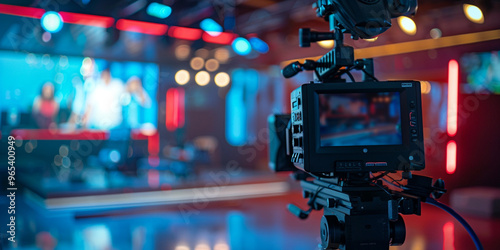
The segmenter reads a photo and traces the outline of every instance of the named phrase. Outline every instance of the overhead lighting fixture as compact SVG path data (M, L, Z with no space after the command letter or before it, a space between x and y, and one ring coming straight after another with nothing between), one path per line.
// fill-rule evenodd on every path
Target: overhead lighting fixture
M59 13L52 11L48 11L42 16L41 20L41 24L42 28L48 32L53 33L55 33L61 30L63 25L63 21Z
M482 12L480 8L474 5L468 4L463 4L463 10L467 18L472 22L480 24L484 23L484 17Z
M153 2L147 7L147 14L158 18L163 19L167 18L172 12L172 11L171 7L164 5L159 3Z
M216 36L220 35L223 30L221 26L215 21L212 19L208 18L203 20L202 20L200 24L201 29L208 33L208 34L212 36Z
M242 37L237 37L232 43L232 47L235 52L240 55L244 55L242 56L248 55L251 51L251 46L250 42L246 39Z
M200 86L204 86L208 84L210 80L210 76L208 72L204 71L200 71L195 75L195 79L196 83Z
M399 17L398 18L398 23L400 27L403 31L404 32L409 35L415 35L417 30L417 28L415 22L411 19L405 16L401 16Z

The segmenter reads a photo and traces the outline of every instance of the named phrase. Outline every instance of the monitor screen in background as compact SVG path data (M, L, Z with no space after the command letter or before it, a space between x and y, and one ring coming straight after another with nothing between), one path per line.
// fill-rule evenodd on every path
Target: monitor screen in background
M484 93L486 91L495 94L500 94L500 51L493 51L489 52L468 53L462 56L460 60L461 71L466 75L464 80L467 84L463 86L465 92L480 92Z
M386 92L384 93L373 93L319 94L319 110L320 140L321 146L348 146L381 145L398 145L402 144L401 124L400 99L399 92Z
M156 128L157 120L157 111L156 96L158 81L158 65L153 63L128 62L122 61L118 62L86 57L75 57L60 55L39 54L5 51L0 51L0 110L6 120L1 122L15 128L37 128L42 129L53 128L94 129L107 130L117 128Z

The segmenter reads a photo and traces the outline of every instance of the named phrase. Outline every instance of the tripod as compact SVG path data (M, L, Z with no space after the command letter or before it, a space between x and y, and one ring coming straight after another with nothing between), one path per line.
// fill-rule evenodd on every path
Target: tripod
M308 198L310 209L305 211L292 204L288 207L291 212L301 219L306 219L312 210L325 210L321 222L321 239L323 249L341 249L345 250L364 249L389 249L390 245L395 246L404 244L406 233L405 224L401 214L415 214L420 215L421 210L420 203L432 194L435 198L441 196L445 191L443 181L439 180L432 184L432 179L428 177L415 175L411 176L403 192L397 191L391 191L383 187L379 178L387 173L371 178L367 173L353 174L344 178L336 177L332 178L318 177L302 172L294 172L294 178L299 180L303 191L304 198ZM312 181L310 177L315 177Z

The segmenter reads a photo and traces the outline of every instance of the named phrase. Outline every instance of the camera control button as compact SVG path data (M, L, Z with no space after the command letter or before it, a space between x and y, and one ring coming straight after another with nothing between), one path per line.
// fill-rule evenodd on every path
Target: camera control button
M415 101L411 101L410 104L410 108L415 108L416 106Z

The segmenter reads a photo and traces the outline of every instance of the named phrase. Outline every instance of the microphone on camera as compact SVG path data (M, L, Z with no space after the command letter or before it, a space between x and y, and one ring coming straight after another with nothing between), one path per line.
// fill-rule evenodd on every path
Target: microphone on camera
M304 70L314 70L316 65L316 62L312 60L305 60L304 64L302 64L298 61L296 61L288 65L284 68L283 68L281 72L284 77L286 78L290 78L294 76L300 72Z

